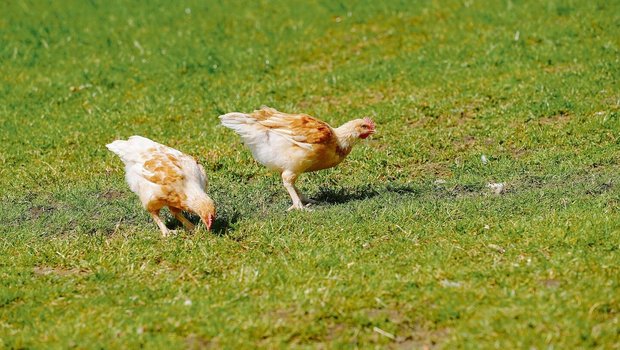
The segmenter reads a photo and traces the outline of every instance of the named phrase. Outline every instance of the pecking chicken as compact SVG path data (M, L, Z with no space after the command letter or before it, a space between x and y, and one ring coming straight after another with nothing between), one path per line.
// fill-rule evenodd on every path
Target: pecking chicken
M303 173L334 167L344 160L358 140L367 138L375 132L375 123L369 118L351 120L338 128L333 128L324 122L305 114L287 114L268 107L264 107L249 114L233 112L220 116L221 124L233 130L240 135L244 142L250 149L255 159L270 169L280 172L284 186L291 197L293 204L288 210L305 208L304 205L313 202L301 194L295 185L298 176Z
M196 213L201 219L209 230L215 217L215 203L206 193L207 177L203 167L192 157L174 149L140 136L133 136L126 140L117 140L105 146L119 156L125 165L126 175L126 180L131 190L139 196L143 206L151 215L162 232L163 236L167 236L169 231L159 216L160 209L167 206L173 215L188 229L193 230L194 226L181 212L188 211Z

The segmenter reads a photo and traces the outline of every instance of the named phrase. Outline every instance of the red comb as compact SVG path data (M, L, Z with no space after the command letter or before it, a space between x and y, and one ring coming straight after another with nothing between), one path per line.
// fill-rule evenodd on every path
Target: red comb
M370 117L366 117L362 120L370 125L371 129L375 130L375 124L372 119L368 118Z

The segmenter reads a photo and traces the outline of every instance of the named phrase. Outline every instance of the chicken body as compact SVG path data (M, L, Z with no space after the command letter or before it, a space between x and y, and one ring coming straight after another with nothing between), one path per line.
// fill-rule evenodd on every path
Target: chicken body
M197 213L209 230L215 215L215 205L213 201L206 193L207 177L203 167L192 157L174 149L140 136L133 136L126 140L117 140L105 146L119 156L125 165L126 175L126 180L131 190L138 195L143 206L152 216L164 236L168 235L169 231L159 216L159 212L163 207L167 206L173 215L188 229L193 229L194 225L182 214L183 210Z
M334 167L344 160L358 140L366 138L375 132L375 124L368 118L352 120L337 128L332 128L329 124L305 114L287 114L268 107L264 107L249 114L233 112L220 116L221 123L239 134L252 153L256 160L270 169L281 173L284 186L291 197L293 204L289 209L303 209L305 204L311 202L303 196L295 186L298 176L303 173Z

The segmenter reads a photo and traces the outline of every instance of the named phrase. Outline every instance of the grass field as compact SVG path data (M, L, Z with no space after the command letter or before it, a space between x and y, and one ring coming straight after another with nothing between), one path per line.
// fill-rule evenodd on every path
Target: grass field
M290 346L316 348L522 348L527 349L620 348L620 2L616 1L303 1L15 1L4 1L0 17L0 218L0 348L274 348ZM284 212L291 202L278 177L257 164L235 134L219 125L217 115L232 111L250 111L264 104L289 112L305 112L337 125L354 118L372 116L379 132L361 145L338 168L302 176L299 185L310 197L323 201L313 212ZM137 133L197 156L210 174L210 196L217 202L219 215L214 231L183 232L165 240L125 183L122 162L103 145ZM506 183L504 194L493 194L487 183ZM166 213L169 226L179 225Z

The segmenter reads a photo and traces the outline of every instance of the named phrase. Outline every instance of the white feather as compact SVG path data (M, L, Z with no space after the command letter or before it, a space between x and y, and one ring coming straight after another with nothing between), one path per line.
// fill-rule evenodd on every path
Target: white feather
M259 122L248 114L234 112L223 115L219 117L223 126L230 128L240 135L242 139L251 151L254 158L260 163L273 170L280 170L294 167L292 159L297 157L291 154L288 157L273 151L276 150L291 149L291 144L298 145L301 149L293 149L289 152L297 152L304 153L312 149L312 145L304 142L298 142L292 135L292 131L281 128L276 129L267 127L263 124L269 125L268 121Z

